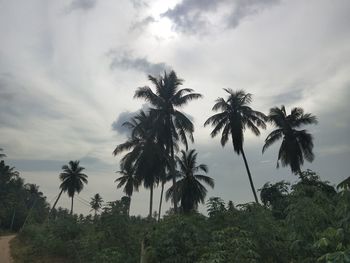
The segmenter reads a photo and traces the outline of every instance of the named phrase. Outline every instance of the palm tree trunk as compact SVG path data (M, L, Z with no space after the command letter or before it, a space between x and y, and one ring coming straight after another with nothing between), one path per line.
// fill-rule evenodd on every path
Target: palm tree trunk
M172 180L174 189L175 189L176 181L175 169L175 165L174 150L172 138L171 140L170 138L171 142L170 146L171 154L171 166ZM174 191L173 195L174 203L174 211L176 214L178 210L177 205L177 191Z
M150 189L150 203L149 214L149 218L152 218L153 202L153 184Z
M128 207L127 214L129 216L130 216L130 212L131 202L131 196L129 196L130 200Z
M71 198L71 209L70 213L72 216L73 212L73 206L74 194Z
M165 181L162 181L161 191L160 200L159 206L158 217L158 221L160 221L161 214L161 210L163 195Z
M251 175L247 160L246 159L245 154L243 148L243 146L241 150L242 156L244 161L248 176L252 191L254 195L255 201L258 205L259 203L255 189Z
M54 210L57 203L60 198L62 193L63 193L63 189L62 188L52 208L51 209L52 212Z

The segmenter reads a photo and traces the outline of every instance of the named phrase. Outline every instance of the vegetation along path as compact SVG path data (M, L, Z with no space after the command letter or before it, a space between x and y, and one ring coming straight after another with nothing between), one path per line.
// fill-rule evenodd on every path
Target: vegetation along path
M10 235L8 236L1 236L0 239L0 263L8 263L13 262L13 261L10 255L10 241L16 236L14 235Z

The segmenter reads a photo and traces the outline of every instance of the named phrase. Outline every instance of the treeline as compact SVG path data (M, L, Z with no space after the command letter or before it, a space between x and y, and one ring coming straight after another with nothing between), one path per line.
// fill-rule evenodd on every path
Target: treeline
M48 215L49 207L46 199L40 191L38 186L34 184L26 183L20 176L19 172L15 170L15 168L8 165L4 160L0 160L0 231L18 231L24 224L37 223L43 222ZM5 154L0 154L0 159L4 159Z
M128 215L129 200L127 198L107 204L99 216L71 216L67 210L59 210L56 219L45 225L28 225L19 236L25 246L17 256L18 262L50 262L41 259L56 259L65 262L113 262L134 263L138 262L149 263L213 263L288 263L292 262L307 263L350 262L350 182L339 184L339 192L327 182L322 181L314 172L309 170L300 173L298 182L292 185L283 181L272 184L267 182L260 190L261 204L251 203L235 205L232 201L225 203L220 197L213 197L206 201L208 217L195 212L175 214L170 210L159 223L155 218L142 218Z

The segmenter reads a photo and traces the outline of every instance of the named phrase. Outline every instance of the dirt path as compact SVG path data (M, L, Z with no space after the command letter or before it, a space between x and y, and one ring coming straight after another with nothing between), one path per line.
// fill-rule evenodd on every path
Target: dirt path
M10 252L10 246L9 242L15 237L15 235L11 235L9 236L0 236L0 263L11 263L14 261L11 259Z

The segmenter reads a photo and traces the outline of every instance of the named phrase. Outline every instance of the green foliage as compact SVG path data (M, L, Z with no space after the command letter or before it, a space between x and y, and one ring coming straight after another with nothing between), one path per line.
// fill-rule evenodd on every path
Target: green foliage
M206 226L206 220L204 216L197 214L193 214L191 215L186 215L180 216L178 215L167 217L161 223L154 227L153 231L148 233L146 237L154 257L154 262L173 263L186 263L195 262L199 259L201 254L205 252L204 245L210 236Z
M50 257L65 258L64 262L114 262L133 263L140 262L141 249L144 263L229 263L233 262L286 263L296 262L301 263L310 263L349 262L350 250L350 192L346 189L338 193L328 183L323 181L312 171L301 172L299 181L290 186L285 182L269 183L264 185L261 191L266 191L264 205L251 203L234 206L232 202L226 204L220 197L212 197L207 201L208 217L193 212L185 214L170 214L158 222L152 219L143 219L139 217L130 217L128 213L129 199L125 198L107 204L100 215L92 216L70 216L67 210L58 209L48 224L30 224L25 227L19 236L22 242L31 246L25 253L35 263L41 257L46 258Z
M48 210L48 205L45 198L36 185L32 184L25 184L24 181L14 167L11 167L5 163L2 159L0 163L0 230L9 231L15 231L19 230L27 218L27 223L40 223L44 221Z
M213 232L212 237L213 241L210 243L208 251L202 256L200 263L253 263L260 262L259 259L260 257L257 251L256 245L254 244L253 237L251 233L234 227L230 227L222 230Z

